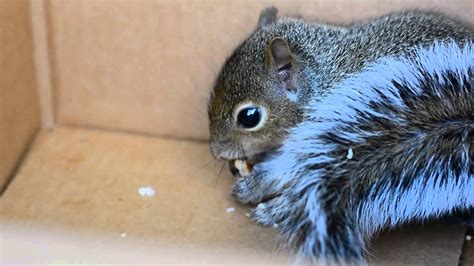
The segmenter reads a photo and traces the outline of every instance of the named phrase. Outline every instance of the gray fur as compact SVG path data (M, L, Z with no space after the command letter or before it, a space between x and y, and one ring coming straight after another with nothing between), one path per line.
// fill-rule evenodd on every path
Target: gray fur
M278 223L281 231L302 257L342 260L363 259L367 240L378 229L412 220L439 216L458 208L473 207L474 173L474 150L473 33L471 29L451 19L437 14L417 12L404 12L346 26L338 26L307 22L291 18L283 18L259 28L241 44L227 61L218 78L209 103L211 150L215 157L228 160L245 159L256 164L250 176L238 178L233 187L233 196L245 203L260 203L252 214L253 219L265 225ZM236 127L232 115L234 108L243 102L250 102L266 107L268 118L263 128L253 133ZM288 79L281 80L280 70L269 59L269 45L274 38L282 38L288 43L293 57ZM418 212L413 211L409 200L434 201L436 193L444 193L447 202L436 202L436 207L429 206ZM448 186L450 190L457 191L458 198L449 197ZM403 210L393 205L393 201L400 201Z
M244 158L251 159L256 155L277 148L286 136L287 130L303 120L305 108L311 98L324 96L333 85L344 77L359 70L367 64L383 56L405 54L418 45L429 44L436 40L441 40L450 38L461 42L473 38L474 33L458 22L437 14L414 12L405 12L385 16L377 19L345 26L337 26L291 18L280 18L274 22L258 28L238 47L226 62L218 77L209 102L208 110L210 124L211 150L217 158L224 158L221 154L229 154L230 150L233 156L225 158L229 159ZM268 64L268 44L277 37L286 40L294 54L294 65L291 71L292 85L297 88L296 95L291 91L287 91L278 79L278 72ZM272 110L265 127L257 132L248 133L236 127L232 115L236 105L250 100Z
M281 230L293 243L300 254L311 258L320 257L334 259L362 259L367 239L380 229L399 225L411 221L441 217L455 210L468 210L474 206L474 47L471 43L461 50L456 44L449 43L418 50L416 58L410 59L385 58L339 84L325 97L310 104L310 111L306 121L293 128L281 148L269 159L255 166L251 178L253 187L246 186L243 178L238 180L239 188L234 196L245 201L258 201L272 197L256 208L252 215L257 222L267 225L278 223ZM353 156L349 159L346 153L353 150Z

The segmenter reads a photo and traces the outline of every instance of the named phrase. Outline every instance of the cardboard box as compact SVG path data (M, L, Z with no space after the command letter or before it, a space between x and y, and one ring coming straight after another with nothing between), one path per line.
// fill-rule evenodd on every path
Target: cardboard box
M245 216L250 207L237 204L228 194L232 179L222 162L217 162L209 155L206 106L206 101L217 71L232 50L255 26L260 10L271 3L279 7L281 14L300 14L308 18L339 23L376 16L396 10L418 8L439 10L473 23L474 5L471 0L441 1L430 0L414 1L339 0L297 1L284 0L272 1L165 0L161 1L61 0L1 0L0 6L0 182L4 189L0 202L1 245L0 264L32 263L200 263L262 263L285 264L292 263L287 250L280 248L276 229L257 226ZM458 263L465 234L463 227L434 224L423 227L416 225L385 233L375 240L371 249L373 263L386 264L454 265ZM144 186L153 187L156 193L153 197L142 197L137 190Z

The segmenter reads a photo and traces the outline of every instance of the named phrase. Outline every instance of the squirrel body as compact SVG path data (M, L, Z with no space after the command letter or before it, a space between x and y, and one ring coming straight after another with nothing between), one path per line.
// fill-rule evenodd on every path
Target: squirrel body
M410 12L395 13L376 19L354 23L346 26L337 26L314 22L306 22L300 19L276 17L277 9L272 7L262 11L256 30L243 42L235 50L225 63L218 77L210 99L208 109L210 126L211 150L216 158L234 159L258 157L262 154L279 146L287 134L287 130L303 120L305 111L310 99L323 96L337 82L349 75L358 71L367 64L383 56L407 54L417 46L430 44L437 40L453 39L459 42L474 39L473 30L451 19L434 13ZM271 111L263 129L249 133L235 127L233 122L236 105L253 101ZM288 55L291 65L291 69L284 69ZM284 51L275 57L272 51ZM276 39L284 40L284 45L280 42L271 42Z
M213 155L218 159L250 161L252 168L250 174L234 173L237 177L232 189L233 196L243 203L259 203L250 216L263 226L276 224L302 258L343 261L363 260L369 238L379 230L412 221L434 218L456 211L474 209L474 34L471 28L441 15L421 12L404 12L346 26L311 23L291 18L276 19L276 8L268 8L262 11L257 28L234 52L221 71L209 102L210 144Z

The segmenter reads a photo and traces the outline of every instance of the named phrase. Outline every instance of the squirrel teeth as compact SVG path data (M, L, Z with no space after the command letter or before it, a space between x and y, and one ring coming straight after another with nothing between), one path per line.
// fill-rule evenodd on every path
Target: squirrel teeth
M235 160L234 162L234 166L238 169L241 176L247 176L251 174L251 164L244 160Z

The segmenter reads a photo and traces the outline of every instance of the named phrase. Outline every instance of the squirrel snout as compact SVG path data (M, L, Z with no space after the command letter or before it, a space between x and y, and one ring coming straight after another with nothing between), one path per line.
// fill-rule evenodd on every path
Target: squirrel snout
M215 159L221 160L223 159L221 155L220 154L219 149L215 143L211 142L210 145L210 151L212 155Z
M227 145L222 143L223 142L212 142L211 140L210 145L210 149L212 156L218 160L231 160L240 159L244 157L244 153L240 149L235 147L235 146L228 144Z
M224 149L222 144L218 142L212 142L211 140L210 145L210 150L213 157L218 160L226 160L231 159L229 155L231 155L231 152L229 152Z

